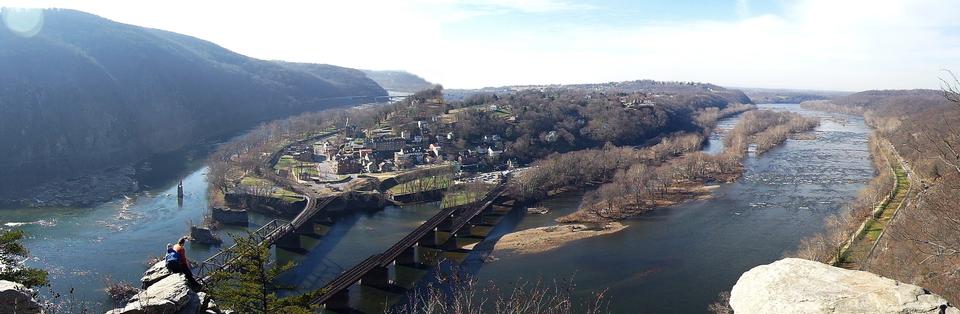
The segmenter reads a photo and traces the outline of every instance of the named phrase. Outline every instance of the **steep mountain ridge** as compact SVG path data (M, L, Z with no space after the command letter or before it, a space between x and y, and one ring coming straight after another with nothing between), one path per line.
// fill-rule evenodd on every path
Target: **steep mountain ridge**
M266 120L337 105L356 103L375 97L387 95L386 91L358 70L326 65L302 65L297 68L244 56L203 40L181 34L118 23L94 15L71 10L50 9L43 11L43 29L33 37L22 37L0 26L0 107L0 178L0 189L8 194L48 181L78 176L145 158L153 154L175 150L208 138L232 134Z
M419 76L405 71L391 71L387 70L383 71L377 70L362 70L369 78L375 81L381 86L387 90L393 92L412 93L432 88L433 84Z

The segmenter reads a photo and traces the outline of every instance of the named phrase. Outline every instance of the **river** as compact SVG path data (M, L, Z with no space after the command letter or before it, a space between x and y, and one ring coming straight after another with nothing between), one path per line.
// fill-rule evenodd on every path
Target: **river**
M702 312L721 290L729 289L741 273L757 265L769 263L795 247L801 238L821 230L824 217L838 212L874 174L865 142L869 131L860 118L806 111L795 105L761 105L764 109L789 110L824 117L815 140L792 140L760 156L746 159L743 179L718 187L710 200L693 201L654 211L626 222L630 227L616 234L577 241L550 252L527 255L495 254L497 261L476 266L475 272L481 281L492 280L505 287L522 277L530 280L575 279L578 297L606 288L612 312ZM23 228L30 236L23 242L32 253L28 264L50 270L53 290L63 294L73 288L78 300L104 304L94 309L110 308L110 301L103 292L104 278L137 283L149 257L162 255L166 244L187 232L188 222L199 222L207 211L205 169L196 159L153 165L159 177L147 181L154 187L140 193L91 208L13 209L0 211L0 225ZM298 266L282 278L284 282L298 286L300 291L317 288L345 268L388 246L437 212L437 203L399 208L391 206L379 212L357 212L338 219L324 238L306 241L311 250L304 255L281 251L277 253L281 259L297 262ZM576 210L583 192L572 192L543 201L553 211L543 216L525 216L518 212L507 217L494 234L552 224L554 218ZM188 245L188 256L198 261L215 253L219 247ZM182 177L187 195L181 206L176 200L176 181ZM706 151L719 152L723 147L720 135L711 136ZM251 229L272 218L259 215L251 215ZM229 243L228 233L241 233L243 228L230 228L219 232ZM736 119L721 120L718 129L731 128ZM178 169L163 177L164 166Z
M112 302L104 292L106 279L128 282L137 286L150 258L165 255L165 245L188 233L189 222L198 223L208 213L206 171L199 158L185 158L181 155L167 154L168 160L155 160L150 163L152 176L139 178L145 191L91 208L28 208L0 210L0 227L5 228L20 228L28 234L23 243L30 251L28 265L49 270L51 287L40 289L41 294L48 296L55 292L86 304L95 311L113 309ZM276 249L276 256L285 262L294 262L297 266L281 278L283 282L299 287L294 293L318 288L346 268L389 246L437 212L440 202L404 207L390 206L378 211L359 211L338 217L325 237L315 240L304 237L303 241L310 251L303 255ZM216 246L188 243L187 254L191 260L202 260L233 244L229 234L245 234L245 227L225 227L217 232L226 243ZM253 230L274 218L251 212L249 229ZM182 205L176 200L176 185L182 177L185 195Z
M672 207L659 209L625 222L629 227L619 233L576 241L552 251L526 255L492 253L497 261L483 265L476 271L479 282L493 281L506 290L521 277L527 281L573 279L576 285L575 296L583 299L604 288L613 313L706 313L706 307L724 290L729 290L743 272L753 267L780 259L787 251L795 249L802 238L822 230L824 217L839 212L874 175L866 143L869 131L861 118L805 110L796 105L760 105L762 109L795 111L805 115L822 117L822 125L816 128L817 140L791 140L759 156L746 158L743 178L716 188L711 199L686 202ZM543 201L543 205L553 210L546 216L514 216L512 223L519 230L553 224L553 219L576 210L584 192L572 192ZM721 136L711 136L707 151L722 150ZM721 121L719 128L731 128L735 122L735 118Z

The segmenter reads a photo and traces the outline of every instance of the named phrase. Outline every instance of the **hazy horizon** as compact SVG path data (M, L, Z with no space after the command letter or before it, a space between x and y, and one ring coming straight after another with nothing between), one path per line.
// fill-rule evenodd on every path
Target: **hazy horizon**
M960 2L936 0L914 1L842 1L804 0L795 2L730 0L703 4L693 1L654 2L539 0L462 0L352 1L348 3L289 2L281 6L214 1L207 2L53 1L0 1L4 7L45 7L75 9L124 23L166 30L201 38L242 54L261 59L319 63L374 70L405 70L450 88L478 88L494 86L590 83L644 79L705 82L736 87L853 91L872 89L939 88L939 77L946 75L942 69L960 69L956 56L960 49L960 23L952 15L960 9Z

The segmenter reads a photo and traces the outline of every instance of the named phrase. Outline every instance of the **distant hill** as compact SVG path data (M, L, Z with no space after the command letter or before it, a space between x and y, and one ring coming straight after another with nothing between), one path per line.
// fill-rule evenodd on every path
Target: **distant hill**
M43 28L35 37L23 38L0 26L0 151L0 191L9 192L60 178L67 178L139 160L157 153L172 151L205 139L233 134L263 121L344 104L357 103L365 97L384 96L388 93L358 70L327 65L293 64L260 60L244 56L203 40L175 33L123 24L78 11L53 9L45 10Z
M388 91L395 92L412 93L423 90L429 89L435 84L433 84L418 76L408 72L402 71L387 71L363 70L364 73L371 79Z
M742 91L756 103L800 103L805 101L824 100L834 99L852 94L851 92L833 91L803 90L779 89L755 88L736 88Z
M471 90L465 89L450 89L444 90L445 98L453 100L464 100L468 95L481 93L502 94L520 90L539 89L555 89L568 88L615 93L620 92L628 93L641 92L653 94L676 95L692 98L680 101L693 104L697 101L691 97L703 97L705 101L713 101L706 98L720 99L729 103L753 104L752 100L741 91L734 89L729 89L709 83L657 81L653 80L636 80L630 81L589 84L576 84L562 85L558 84L548 85L535 85L492 87Z

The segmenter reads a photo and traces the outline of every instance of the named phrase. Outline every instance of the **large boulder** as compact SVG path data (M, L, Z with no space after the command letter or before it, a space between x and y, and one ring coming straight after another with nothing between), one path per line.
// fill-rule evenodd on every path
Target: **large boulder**
M41 305L33 298L34 292L23 285L18 283L4 280L0 280L0 314L20 314L41 313Z
M748 271L741 276L731 291L730 304L735 313L931 313L960 314L960 310L952 306L941 296L932 294L920 287L899 282L867 272L842 269L817 262L794 258L786 258L767 265L758 266Z
M142 287L140 288L145 289L171 275L172 273L166 266L165 261L161 260L155 264L146 271L141 279Z
M199 296L191 290L184 275L180 274L175 274L167 276L161 280L151 285L145 290L131 298L125 307L107 312L109 314L161 314L184 313L198 313L201 302Z

